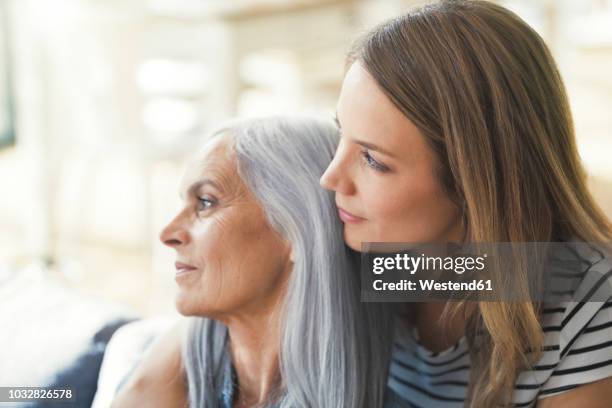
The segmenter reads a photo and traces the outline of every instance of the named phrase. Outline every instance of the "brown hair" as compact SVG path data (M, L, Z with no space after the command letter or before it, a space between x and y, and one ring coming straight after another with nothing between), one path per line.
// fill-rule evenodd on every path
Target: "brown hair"
M564 86L556 65L542 38L518 16L503 7L484 1L441 1L417 9L380 25L356 42L347 60L348 64L361 63L395 105L418 127L437 156L439 167L436 171L443 185L462 211L468 239L473 242L545 242L574 237L589 242L604 242L612 239L612 225L595 203L587 188L586 177L577 150L572 119ZM530 302L479 302L466 316L466 337L471 350L472 366L467 401L469 407L505 406L510 404L517 373L535 363L540 353L527 357L526 350L541 350L543 339L538 303ZM524 274L525 259L517 259L512 273ZM451 308L448 303L443 318L447 318ZM460 310L460 303L454 305L453 314Z

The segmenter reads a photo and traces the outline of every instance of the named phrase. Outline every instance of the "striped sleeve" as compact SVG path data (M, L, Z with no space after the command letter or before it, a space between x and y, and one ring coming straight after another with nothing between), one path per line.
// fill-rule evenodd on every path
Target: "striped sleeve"
M561 332L560 353L560 361L539 392L538 399L549 397L575 388L581 385L612 377L612 299L605 302L587 302L577 303L569 314Z

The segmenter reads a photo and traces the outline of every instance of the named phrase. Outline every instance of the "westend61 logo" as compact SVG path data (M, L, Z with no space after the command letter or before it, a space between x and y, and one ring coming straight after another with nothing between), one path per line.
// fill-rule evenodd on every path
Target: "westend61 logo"
M612 260L609 243L599 244L572 241L567 242L493 243L473 243L461 245L452 243L442 244L363 243L361 254L361 301L393 301L408 302L460 300L489 301L537 301L552 302L564 300L580 300L581 292L595 284L599 289L594 295L604 301L612 297ZM586 270L585 265L594 265Z

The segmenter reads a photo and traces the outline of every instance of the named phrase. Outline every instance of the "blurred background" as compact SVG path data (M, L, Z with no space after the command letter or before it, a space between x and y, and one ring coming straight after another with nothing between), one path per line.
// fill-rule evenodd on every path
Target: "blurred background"
M108 314L138 317L174 314L174 253L159 242L158 233L179 207L178 183L187 160L209 130L225 118L300 111L332 116L341 83L345 53L352 40L365 29L422 1L375 0L0 0L0 322L2 335L23 330L24 321L44 318L74 297L70 313L48 323L51 329L71 318L71 329L99 324L83 316L86 310L105 310L99 321L108 321ZM589 172L592 191L610 217L612 211L612 0L516 0L498 2L517 12L543 36L555 54L570 95L582 158ZM38 324L30 324L33 334Z

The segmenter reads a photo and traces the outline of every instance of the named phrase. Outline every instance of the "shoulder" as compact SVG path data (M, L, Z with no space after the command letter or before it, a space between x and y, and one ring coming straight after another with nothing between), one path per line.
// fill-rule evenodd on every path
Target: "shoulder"
M548 346L552 350L545 352L540 363L536 368L535 374L548 372L547 380L541 385L538 395L538 400L566 392L582 385L612 377L612 299L605 302L596 302L570 303L554 312L555 308L549 309L551 314L557 314L556 318L552 316L549 318L557 320L544 328Z
M601 380L580 386L565 393L550 397L538 400L537 404L537 408L570 408L579 406L583 408L609 408L609 402L612 398L612 376Z
M187 406L187 397L185 377L181 359L181 338L187 322L183 319L178 321L168 330L159 336L148 349L145 355L128 379L124 386L117 394L111 408L119 408L145 405L150 407Z
M565 393L569 396L572 390L583 392L590 390L597 391L595 384L610 380L612 376L612 258L606 253L591 252L586 244L578 247L580 256L585 265L579 285L572 299L561 303L556 307L545 309L544 321L548 321L544 328L546 337L554 340L558 347L555 354L556 362L548 378L539 391L538 399L545 399Z

